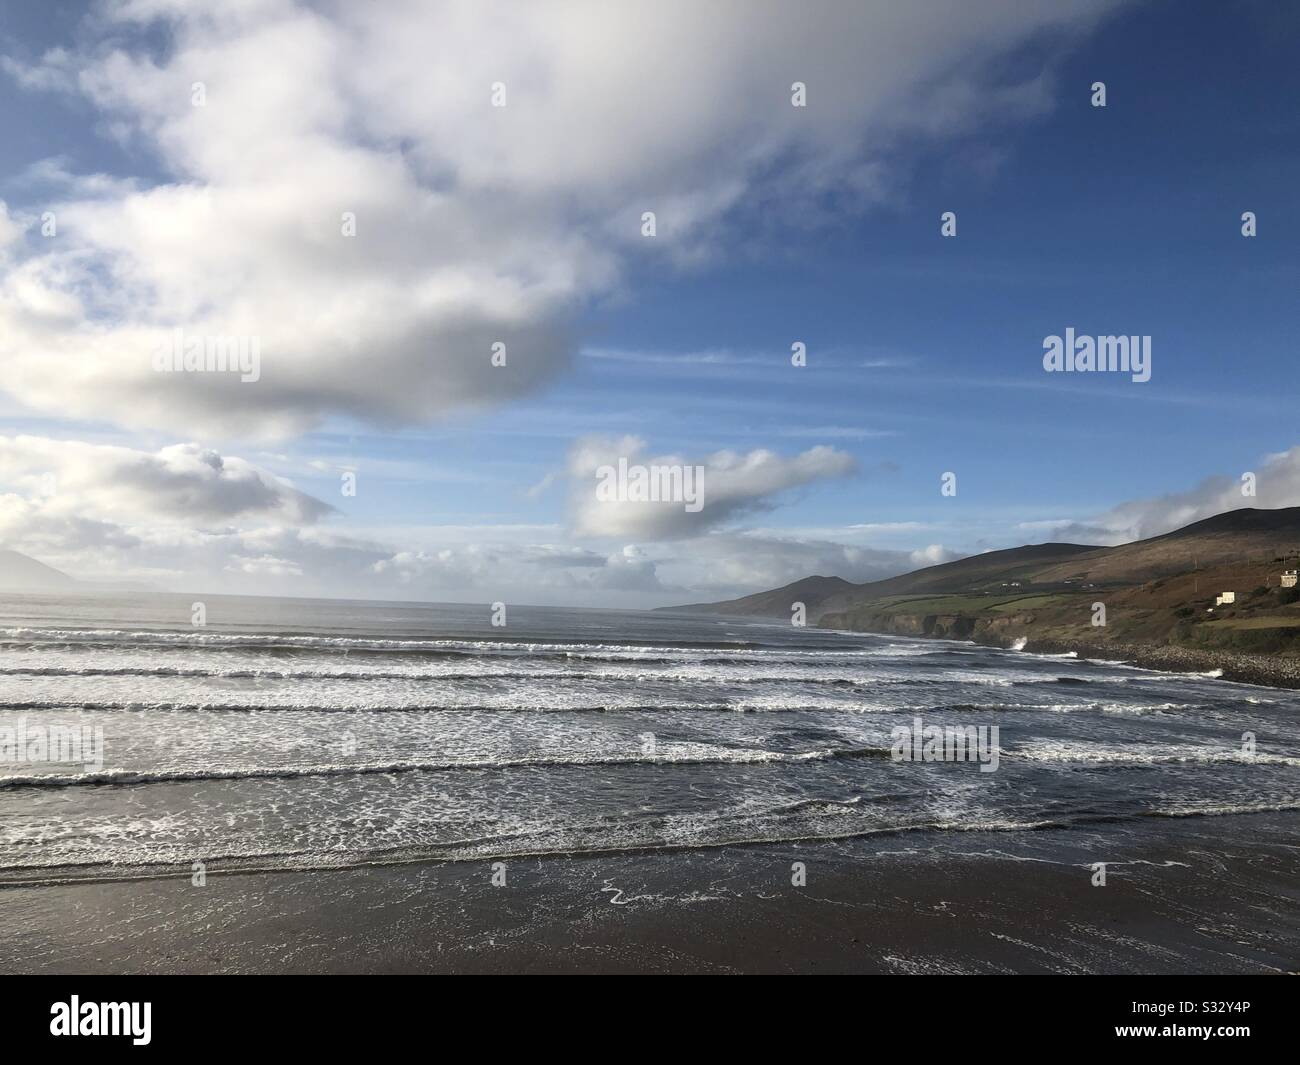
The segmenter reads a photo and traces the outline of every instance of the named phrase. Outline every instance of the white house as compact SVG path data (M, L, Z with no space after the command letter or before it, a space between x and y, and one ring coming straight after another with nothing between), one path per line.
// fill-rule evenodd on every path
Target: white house
M1215 599L1215 605L1231 604L1235 603L1235 591L1224 591Z
M1297 585L1297 570L1293 569L1282 572L1280 580L1281 586L1285 588L1294 587Z

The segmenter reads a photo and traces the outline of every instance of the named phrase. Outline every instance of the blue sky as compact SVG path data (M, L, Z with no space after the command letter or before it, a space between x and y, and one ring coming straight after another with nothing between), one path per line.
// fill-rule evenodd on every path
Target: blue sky
M598 167L571 178L568 160L539 152L497 184L480 158L456 154L404 112L379 129L334 132L389 159L404 156L426 191L453 167L456 186L557 213L520 277L552 269L561 213L590 244L557 276L541 317L562 336L533 379L503 397L458 386L467 403L431 401L415 417L375 401L303 400L303 385L265 407L295 424L272 433L199 406L180 426L120 398L103 410L85 395L1 377L0 436L115 446L146 457L185 443L237 460L230 475L264 499L187 514L166 503L116 506L102 488L34 508L32 487L45 462L76 492L95 453L12 447L0 475L12 498L6 542L86 577L133 577L164 586L473 600L479 595L578 605L648 605L745 593L816 571L861 580L976 551L1050 539L1118 543L1237 505L1298 505L1293 432L1300 129L1300 73L1294 62L1300 11L1281 4L1230 3L1080 4L1078 18L1047 26L1009 16L994 40L935 9L932 26L881 27L905 38L894 82L914 77L915 86L828 122L818 136L773 134L774 149L733 165L736 149L668 105L649 128L683 146L661 163L672 192ZM166 67L175 51L252 36L254 25L210 26L180 3L159 17L13 4L0 27L8 63L0 82L0 198L26 234L10 265L41 252L31 228L45 203L91 197L89 175L135 180L135 190L231 181L226 163L191 162L201 150L160 133L153 97L109 82L113 48ZM637 536L635 519L607 536L575 519L575 447L601 439L612 456L627 436L640 439L641 454L705 462L718 451L773 454L773 474L721 518L665 536ZM1081 333L1151 335L1152 378L1143 384L1121 374L1045 374L1042 339L1069 326ZM816 37L792 46L815 111L829 93L854 93L854 64L822 72ZM509 228L488 212L470 216L467 257L514 257ZM111 265L91 315L118 315L129 271ZM804 477L780 465L818 446L853 461ZM972 59L931 66L928 41L966 33ZM293 490L335 508L304 518L275 494ZM737 22L708 32L771 57ZM957 67L950 115L925 94ZM120 452L104 458L101 481L144 463ZM635 232L640 209L657 210L662 232L650 240ZM1260 473L1259 498L1241 498L1234 486L1244 470ZM520 30L518 55L544 63L545 45ZM739 140L768 133L761 112L733 131ZM629 107L655 107L632 73ZM184 480L194 472L172 453L163 470ZM340 471L356 470L357 495L340 495ZM808 366L790 366L791 342L807 343ZM1256 212L1259 236L1241 236L1241 212ZM942 212L957 213L957 237L940 237ZM58 530L72 512L103 528ZM98 222L131 210L126 190ZM940 496L943 472L957 473L957 495ZM1092 82L1106 83L1107 106L1091 106ZM585 196L608 201L598 213L573 204ZM154 324L166 301L135 313ZM42 284L69 276L43 266ZM228 136L247 150L244 126ZM411 150L393 131L411 129Z

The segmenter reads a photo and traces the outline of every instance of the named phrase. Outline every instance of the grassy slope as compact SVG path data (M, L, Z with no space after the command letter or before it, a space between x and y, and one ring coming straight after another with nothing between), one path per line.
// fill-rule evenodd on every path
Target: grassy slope
M1300 589L1280 589L1279 570L1300 567L1300 557L1293 555L1281 562L1251 562L1216 566L1130 585L1041 592L1031 589L1024 594L967 593L939 596L885 597L821 616L820 623L831 627L980 639L1005 644L1021 638L1070 644L1140 643L1191 648L1269 653L1300 654ZM1238 601L1234 605L1214 607L1215 596L1222 590L1235 590ZM1105 626L1092 625L1095 603L1105 605Z
M1243 508L1200 521L1168 534L1110 548L1063 544L1044 544L986 553L877 582L855 585L832 578L812 578L743 599L688 608L718 613L789 617L793 600L806 603L809 620L824 626L869 631L965 638L1007 645L1023 639L1042 645L1182 649L1200 654L1295 656L1288 666L1300 684L1300 590L1279 588L1281 570L1300 568L1300 508L1265 510ZM1217 592L1236 591L1237 604L1211 609ZM1105 604L1106 625L1092 625L1095 603Z
M984 553L879 581L856 585L836 577L809 577L782 587L732 600L667 608L675 612L697 612L744 616L790 617L793 602L803 602L811 618L827 612L844 610L862 601L924 593L948 593L990 585L996 587L1003 581L1026 579L1046 566L1076 557L1084 557L1109 550L1074 544L1041 544Z

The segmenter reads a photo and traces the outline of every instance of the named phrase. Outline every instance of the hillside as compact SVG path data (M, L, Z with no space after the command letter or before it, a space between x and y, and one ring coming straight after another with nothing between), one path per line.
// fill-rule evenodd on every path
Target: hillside
M76 579L17 551L0 548L0 590L14 592L56 592L70 589L80 584Z
M879 581L852 586L853 590L836 596L825 605L828 610L842 609L861 600L909 594L956 593L998 589L1016 582L1026 584L1047 567L1070 560L1090 557L1105 548L1063 543L1048 543L987 552Z
M1041 570L1034 579L1047 583L1074 578L1101 583L1134 583L1191 571L1195 569L1252 561L1265 562L1293 551L1300 545L1300 507L1275 510L1239 509L1205 519L1163 535L1100 551L1076 560L1074 565L1065 564Z
M825 578L814 578L743 599L691 609L789 618L792 601L806 602L809 623L843 629L965 639L1042 649L1080 649L1135 658L1143 648L1177 648L1210 655L1241 654L1300 656L1300 588L1281 587L1282 571L1300 569L1300 507L1275 510L1245 509L1227 512L1163 535L1107 549L1068 544L1033 545L979 555L882 581L836 588ZM1222 592L1234 592L1234 603L1215 603ZM815 601L800 595L822 593Z
M1024 580L1047 565L1106 549L1072 544L1040 544L984 553L874 582L855 584L836 577L809 577L777 589L727 601L669 608L676 612L694 612L752 616L789 617L793 602L804 602L810 621L823 612L847 609L857 603L887 596L948 591L953 592L998 585L1003 581Z
M819 613L821 605L829 599L861 587L838 577L811 576L776 589L732 600L659 609L680 612L719 614L742 616L789 617L794 602L803 602L811 618Z

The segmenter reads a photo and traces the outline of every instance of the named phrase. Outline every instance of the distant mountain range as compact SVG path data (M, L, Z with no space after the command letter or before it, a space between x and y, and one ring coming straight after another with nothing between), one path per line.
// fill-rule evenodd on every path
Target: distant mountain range
M1300 507L1275 510L1239 509L1215 516L1160 536L1115 547L1103 547L1063 543L1046 543L988 552L881 580L857 585L837 577L810 576L777 589L732 600L667 608L673 611L752 616L789 616L792 602L804 602L810 621L826 613L839 612L886 597L923 594L953 594L1003 590L1016 581L1021 587L1051 585L1129 585L1209 566L1295 553L1300 547Z
M76 579L33 558L14 550L0 549L0 590L15 592L56 592L70 590L82 584Z
M803 602L808 624L864 631L969 638L1002 645L1029 640L1071 646L1125 642L1223 650L1300 653L1300 589L1282 586L1284 572L1300 567L1300 507L1273 510L1241 509L1214 516L1167 534L1114 547L1048 543L989 552L880 581L854 584L835 577L808 577L781 588L727 601L670 608L678 611L791 619L794 604ZM1230 602L1215 602L1223 592L1231 592Z
M790 616L792 602L804 602L809 622L814 622L820 615L850 609L855 605L892 596L962 592L996 586L1013 580L1028 581L1034 573L1054 564L1106 549L1072 544L1041 544L989 552L874 582L854 584L837 577L809 577L778 589L724 602L673 608L680 611L767 616Z
M137 581L96 581L80 580L16 550L0 549L0 592L39 594L124 592L131 591L157 591L155 587L147 582Z

